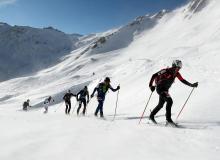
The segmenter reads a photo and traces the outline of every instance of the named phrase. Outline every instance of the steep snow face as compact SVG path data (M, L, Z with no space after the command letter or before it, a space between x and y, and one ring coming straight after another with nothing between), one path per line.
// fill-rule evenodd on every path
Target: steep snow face
M195 13L200 11L208 4L209 0L192 0L189 5L188 8L188 10Z
M202 9L208 5L210 1L211 0L191 0L189 4L188 3L187 7L184 8L184 12L186 16L184 16L190 18L192 15L197 13L198 12L202 11Z
M135 39L136 36L140 35L143 31L148 30L149 30L154 27L161 18L167 14L167 11L165 10L162 11L154 15L149 15L141 16L137 18L132 22L127 25L120 28L119 29L112 32L107 32L109 33L102 36L99 36L99 38L97 41L93 42L91 46L92 50L91 49L91 54L95 54L99 53L108 52L116 50L125 48L131 44Z
M46 28L42 29L38 29L29 27L23 27L15 26L13 27L7 24L1 23L0 28L0 49L1 47L0 54L1 58L0 63L0 81L6 80L12 78L26 74L35 72L58 62L59 58L64 55L69 53L76 48L75 44L78 40L80 36L78 35L68 35L51 27Z
M7 160L15 158L20 159L51 159L55 160L62 159L90 159L103 160L114 159L118 160L125 159L131 160L135 159L174 160L196 159L205 160L209 159L218 160L220 151L220 121L219 117L220 111L219 105L220 85L219 47L220 39L220 1L214 0L209 3L199 12L186 11L191 3L164 16L152 27L146 27L141 34L137 34L127 46L118 47L118 41L100 40L100 44L94 48L90 47L96 40L122 29L112 30L108 32L81 37L82 46L63 58L60 63L30 76L13 79L0 83L0 125L2 130L0 134L0 143L5 145L1 147L0 158ZM142 123L138 125L139 118L151 93L148 87L149 80L154 72L171 65L173 59L179 59L183 61L183 67L180 72L185 79L191 82L199 81L199 87L195 89L178 121L186 128L178 129L147 125L149 112L157 105L158 95L154 92L146 111ZM117 94L110 91L107 95L104 106L104 111L107 121L92 118L97 105L96 98L91 99L87 111L87 117L76 117L76 108L77 102L72 98L74 112L69 116L64 115L65 106L62 101L63 94L69 89L76 94L84 85L88 85L90 93L98 83L102 81L105 76L111 76L111 83L114 88L119 84L121 85L118 104L116 120L112 122ZM175 119L192 88L183 85L177 79L170 90L174 103L172 109L172 118ZM48 115L42 115L43 109L43 100L50 95L55 98L55 102L50 106ZM22 104L28 97L31 101L32 108L26 113L21 112ZM156 120L161 124L165 124L165 107L156 115ZM107 46L113 46L113 49L106 50ZM106 51L97 50L105 46ZM121 28L128 28L129 25ZM190 18L185 17L190 14Z

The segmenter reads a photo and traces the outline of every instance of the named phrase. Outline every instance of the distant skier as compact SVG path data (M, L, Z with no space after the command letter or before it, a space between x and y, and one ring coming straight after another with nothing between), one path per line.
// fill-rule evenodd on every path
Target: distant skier
M23 104L23 110L26 111L27 111L27 108L30 107L31 107L29 103L30 103L30 100L28 98L27 101L26 100Z
M107 92L109 88L114 92L115 92L120 89L120 86L117 86L116 90L115 88L114 90L110 84L110 78L108 77L106 77L104 81L104 82L98 84L98 85L94 90L91 96L91 98L94 97L95 92L97 91L98 95L97 96L98 103L99 103L97 107L94 115L97 116L98 114L99 111L100 113L100 117L104 118L103 111L103 106L105 98L106 92Z
M179 72L179 71L182 67L182 62L179 60L174 60L172 64L172 67L160 70L160 71L154 74L153 75L150 81L149 86L152 92L156 89L157 92L159 96L159 101L158 105L154 108L149 117L152 122L156 124L157 123L154 118L154 117L157 113L163 106L165 102L167 102L166 109L166 116L167 124L173 125L177 125L172 121L171 116L171 109L173 102L173 101L169 93L169 89L173 83L176 77L183 83L191 87L196 87L198 86L198 82L192 84L187 81L183 78ZM153 82L155 81L156 86L153 86Z
M79 100L79 106L77 110L77 115L79 115L80 108L81 108L83 102L84 107L83 110L83 115L85 115L86 111L86 107L89 102L89 94L87 86L85 86L84 89L82 89L79 93L78 92L76 96L77 100L78 102ZM86 99L87 96L87 101Z
M66 107L65 112L66 114L70 114L71 106L71 97L74 96L76 97L77 96L70 92L72 91L68 90L68 91L64 96L63 98L65 102Z
M51 96L49 96L49 97L45 99L44 104L44 109L45 109L44 113L47 113L48 112L48 108L50 104L50 103L54 102L54 98L53 100Z

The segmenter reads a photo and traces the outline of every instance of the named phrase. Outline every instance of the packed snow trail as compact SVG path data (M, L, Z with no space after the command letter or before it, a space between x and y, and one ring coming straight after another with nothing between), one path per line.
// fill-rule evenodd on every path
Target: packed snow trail
M62 114L53 114L52 111L47 116L39 113L31 112L26 113L2 114L0 116L1 135L0 140L2 146L0 155L1 159L14 159L16 156L16 160L31 159L35 160L40 159L89 159L94 158L98 160L107 159L161 159L162 156L164 160L177 159L193 159L196 157L200 157L200 159L205 159L209 158L215 160L219 152L219 138L220 124L203 122L197 123L193 122L182 123L189 127L188 129L179 129L164 127L151 126L146 123L146 118L141 125L137 125L138 119L130 120L120 120L116 118L115 122L107 121L98 119L91 116L87 117L77 117L74 115L66 116ZM130 115L124 115L120 118L126 118Z

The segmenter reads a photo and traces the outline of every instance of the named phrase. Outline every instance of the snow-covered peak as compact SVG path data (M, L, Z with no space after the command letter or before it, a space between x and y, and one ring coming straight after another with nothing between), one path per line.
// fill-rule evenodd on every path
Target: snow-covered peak
M10 25L6 23L2 22L0 22L0 27L7 26L9 27Z
M162 10L161 11L157 13L150 17L152 18L161 19L165 14L169 13L169 11L164 9Z
M156 20L158 20L162 18L165 14L169 13L169 11L164 9L154 14L149 14L142 16L137 17L135 20L128 24L131 25L139 24L139 25L145 22L145 21L149 21L149 19Z
M92 34L88 36L84 37L82 37L83 40L78 42L79 44L83 42L85 43L86 42L90 44L89 48L86 48L84 52L95 53L100 53L107 52L124 48L128 46L134 39L135 37L139 35L143 32L151 29L156 25L159 20L163 18L163 16L167 14L168 12L167 10L163 10L155 14L151 15L140 16L136 18L131 22L124 26L102 33L96 34Z

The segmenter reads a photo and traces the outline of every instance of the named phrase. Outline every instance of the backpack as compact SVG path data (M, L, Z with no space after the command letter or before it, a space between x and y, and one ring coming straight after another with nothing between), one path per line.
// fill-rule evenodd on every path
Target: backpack
M100 92L104 93L104 94L108 91L109 87L103 83L99 83L98 87L98 91L100 94Z
M157 74L159 75L155 78L155 84L157 85L162 84L160 83L167 80L167 81L171 80L169 81L174 81L176 75L175 75L171 72L170 68L168 68L160 70Z

